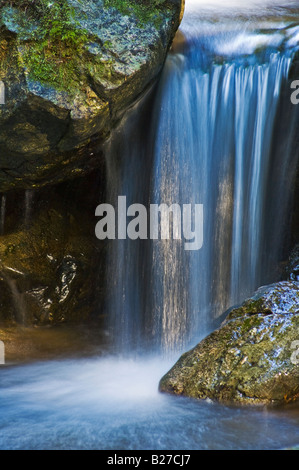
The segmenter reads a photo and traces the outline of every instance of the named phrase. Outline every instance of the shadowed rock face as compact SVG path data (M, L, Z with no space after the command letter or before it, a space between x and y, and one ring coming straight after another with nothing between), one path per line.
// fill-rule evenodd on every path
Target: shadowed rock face
M102 175L95 172L84 177L52 187L46 187L29 193L22 191L9 193L6 198L6 214L3 233L0 238L0 323L12 325L41 326L67 323L79 323L99 317L103 312L103 298L105 294L105 242L98 241L94 234L94 209L101 197Z
M156 9L147 2L138 2L145 5L141 19L134 9L121 12L110 6L114 2L101 0L90 0L80 3L74 0L65 0L72 8L75 34L83 44L72 46L59 45L59 53L46 45L42 47L39 43L39 20L29 14L29 9L19 10L17 2L0 2L0 80L4 81L6 104L0 106L0 192L16 188L28 188L56 182L84 173L97 166L101 155L101 145L117 122L134 101L155 78L161 69L167 52L179 24L181 0L165 0L165 4Z
M299 400L299 282L285 281L261 289L240 307L231 311L220 328L211 334L192 350L182 356L175 366L163 377L160 383L160 391L169 393L188 396L201 399L209 399L222 402L230 402L254 404L277 404Z

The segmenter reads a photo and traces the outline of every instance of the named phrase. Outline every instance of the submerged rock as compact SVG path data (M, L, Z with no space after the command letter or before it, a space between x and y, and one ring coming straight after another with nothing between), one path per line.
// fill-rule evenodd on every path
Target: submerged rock
M136 99L155 78L160 71L180 21L181 0L118 2L111 0L91 0L80 2L73 0L63 0L59 5L41 0L30 2L22 1L0 2L0 78L5 84L5 105L0 105L0 192L19 187L34 187L63 180L72 176L84 173L97 165L96 154L100 155L100 146L117 122Z
M160 383L160 390L164 392L192 397L200 399L209 399L222 402L230 402L254 404L277 404L299 400L299 282L281 282L258 290L255 296L248 300L240 307L231 311L221 327L206 338L192 350L183 355L175 365L162 379Z

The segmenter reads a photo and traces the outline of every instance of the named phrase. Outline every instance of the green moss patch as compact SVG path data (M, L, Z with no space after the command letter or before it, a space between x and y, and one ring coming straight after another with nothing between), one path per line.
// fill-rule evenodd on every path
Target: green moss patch
M87 32L81 28L77 20L74 8L70 6L67 0L49 2L48 0L23 1L3 2L0 6L3 16L18 32L20 36L23 64L30 78L34 80L54 86L56 89L70 91L78 85L78 81L83 74L81 70L82 55L89 36Z
M163 9L167 8L167 1L163 0L134 0L136 1L128 0L104 0L104 6L116 8L119 12L125 15L131 16L133 14L140 22L142 26L148 23L151 23L158 27L161 22L161 12L163 7Z

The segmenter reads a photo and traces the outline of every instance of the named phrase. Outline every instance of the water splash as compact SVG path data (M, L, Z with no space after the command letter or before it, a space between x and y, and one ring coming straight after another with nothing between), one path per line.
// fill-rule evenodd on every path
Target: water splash
M201 401L158 394L159 379L169 367L169 363L157 358L141 358L137 361L105 357L86 360L46 362L1 369L0 400L1 426L0 449L68 450L72 449L135 450L153 449L170 450L261 449L278 449L297 444L299 417L298 407L285 410L263 410L222 406Z

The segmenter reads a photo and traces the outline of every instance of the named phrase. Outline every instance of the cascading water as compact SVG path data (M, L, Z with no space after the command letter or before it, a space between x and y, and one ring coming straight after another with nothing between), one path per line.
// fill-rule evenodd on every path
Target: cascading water
M290 92L286 81L292 53L299 39L299 22L289 9L266 10L260 7L281 3L273 0L246 1L245 11L229 9L229 5L238 6L241 0L187 0L187 12L182 26L183 36L177 40L167 60L159 86L143 98L129 114L111 140L107 152L107 186L110 191L108 202L117 207L118 196L126 196L127 207L136 202L148 207L150 203L204 204L204 245L199 251L187 252L180 240L110 240L108 244L107 308L110 330L120 350L128 351L132 348L149 346L179 353L192 338L198 341L208 327L208 321L264 282L274 280L288 220L296 155L294 146L299 107L290 104ZM81 348L77 345L78 359L49 361L1 370L0 401L1 426L0 449L97 449L114 450L159 449L165 452L171 450L202 450L280 449L298 445L299 409L289 404L286 409L229 407L206 401L158 394L158 381L172 365L174 358L162 358L161 354L135 357L96 357L83 359ZM31 218L31 193L26 193L27 223ZM11 292L18 305L22 305L14 284L10 283Z
M281 92L288 86L287 79L299 28L284 22L277 10L272 18L249 20L248 7L220 16L201 2L201 9L193 9L195 2L190 2L178 39L168 57L153 105L148 97L132 111L120 128L107 153L108 181L111 203L117 206L117 196L127 196L127 204L180 204L204 204L204 244L201 250L186 252L182 240L124 240L111 242L108 260L108 290L111 296L107 308L111 330L122 350L145 344L145 337L153 347L160 347L167 351L180 351L192 341L206 335L211 320L219 316L229 307L243 300L264 283L274 282L279 277L278 270L284 238L283 228L287 224L295 158L292 146L294 139L296 111L290 102L281 109ZM273 138L279 131L278 111L281 119L289 122L289 132L280 138L284 151L278 154ZM273 184L279 181L279 171L284 182L278 194L273 195Z

